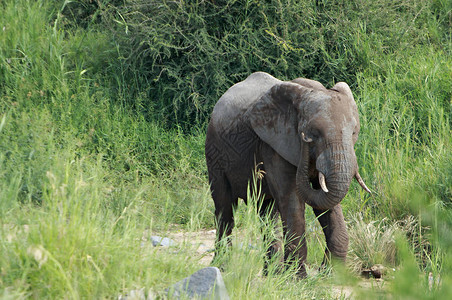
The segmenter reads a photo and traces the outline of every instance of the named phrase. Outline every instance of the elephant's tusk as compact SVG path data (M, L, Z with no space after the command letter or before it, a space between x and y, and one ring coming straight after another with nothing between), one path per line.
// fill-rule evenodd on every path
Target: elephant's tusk
M328 193L329 191L327 188L325 181L325 177L323 173L321 172L319 172L319 182L322 189L325 193Z
M312 138L307 137L304 133L304 132L301 133L302 139L302 140L308 143L312 142L313 141Z
M366 185L358 172L355 175L355 177L358 182L364 190L370 194L371 194L371 191L370 190Z

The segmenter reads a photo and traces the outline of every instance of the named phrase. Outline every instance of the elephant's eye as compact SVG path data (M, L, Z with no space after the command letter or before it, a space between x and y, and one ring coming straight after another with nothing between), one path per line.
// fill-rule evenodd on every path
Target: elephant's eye
M306 136L304 132L301 133L302 139L303 141L309 143L313 141L311 137L308 137L307 134Z

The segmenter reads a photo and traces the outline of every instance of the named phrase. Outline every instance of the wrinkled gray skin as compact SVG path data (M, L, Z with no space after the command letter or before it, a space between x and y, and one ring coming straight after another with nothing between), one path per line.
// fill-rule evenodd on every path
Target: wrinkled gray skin
M206 157L212 196L215 204L215 214L218 228L217 241L230 235L234 225L233 210L240 198L247 200L247 186L252 178L256 163L264 163L258 167L265 172L262 185L265 196L260 214L269 213L276 217L278 212L282 220L284 233L288 238L284 256L286 260L299 260L299 276L306 277L304 262L307 255L307 249L304 237L305 229L305 204L311 205L323 229L327 244L326 257L333 256L344 260L347 253L349 240L340 203L345 196L354 177L359 178L358 169L354 148L360 128L357 108L349 86L342 82L328 90L319 82L307 79L299 78L289 82L281 81L264 72L258 72L251 75L245 80L232 86L219 100L214 108L208 128L206 140ZM275 241L268 251L269 256L273 255L280 247ZM319 179L320 173L324 175L326 187L322 190Z

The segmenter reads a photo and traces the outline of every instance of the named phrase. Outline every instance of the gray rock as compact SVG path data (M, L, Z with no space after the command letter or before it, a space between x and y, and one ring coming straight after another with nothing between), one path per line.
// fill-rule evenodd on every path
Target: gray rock
M162 246L167 247L176 246L176 242L173 240L165 237L155 236L151 236L151 241L153 246Z
M169 288L165 290L170 299L193 299L191 298L202 299L228 300L230 299L220 272L218 268L214 267L206 267L196 272L190 276L178 282Z

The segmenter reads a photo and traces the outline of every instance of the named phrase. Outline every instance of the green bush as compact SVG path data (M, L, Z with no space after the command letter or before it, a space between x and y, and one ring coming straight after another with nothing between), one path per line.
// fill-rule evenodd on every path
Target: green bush
M338 81L347 81L356 89L356 76L362 72L370 70L375 77L387 75L387 69L381 64L421 45L433 44L438 45L449 38L446 30L437 24L447 22L447 12L440 2L406 0L396 2L388 0L372 1L266 1L248 1L244 3L232 0L216 1L133 1L119 8L120 16L117 20L122 26L116 27L116 39L122 47L122 54L125 58L125 70L128 77L138 80L136 89L143 90L138 86L145 86L147 100L145 101L146 111L169 125L177 123L185 127L195 123L205 123L215 102L232 84L242 80L255 71L265 71L282 79L292 79L301 76L318 80L328 85Z

